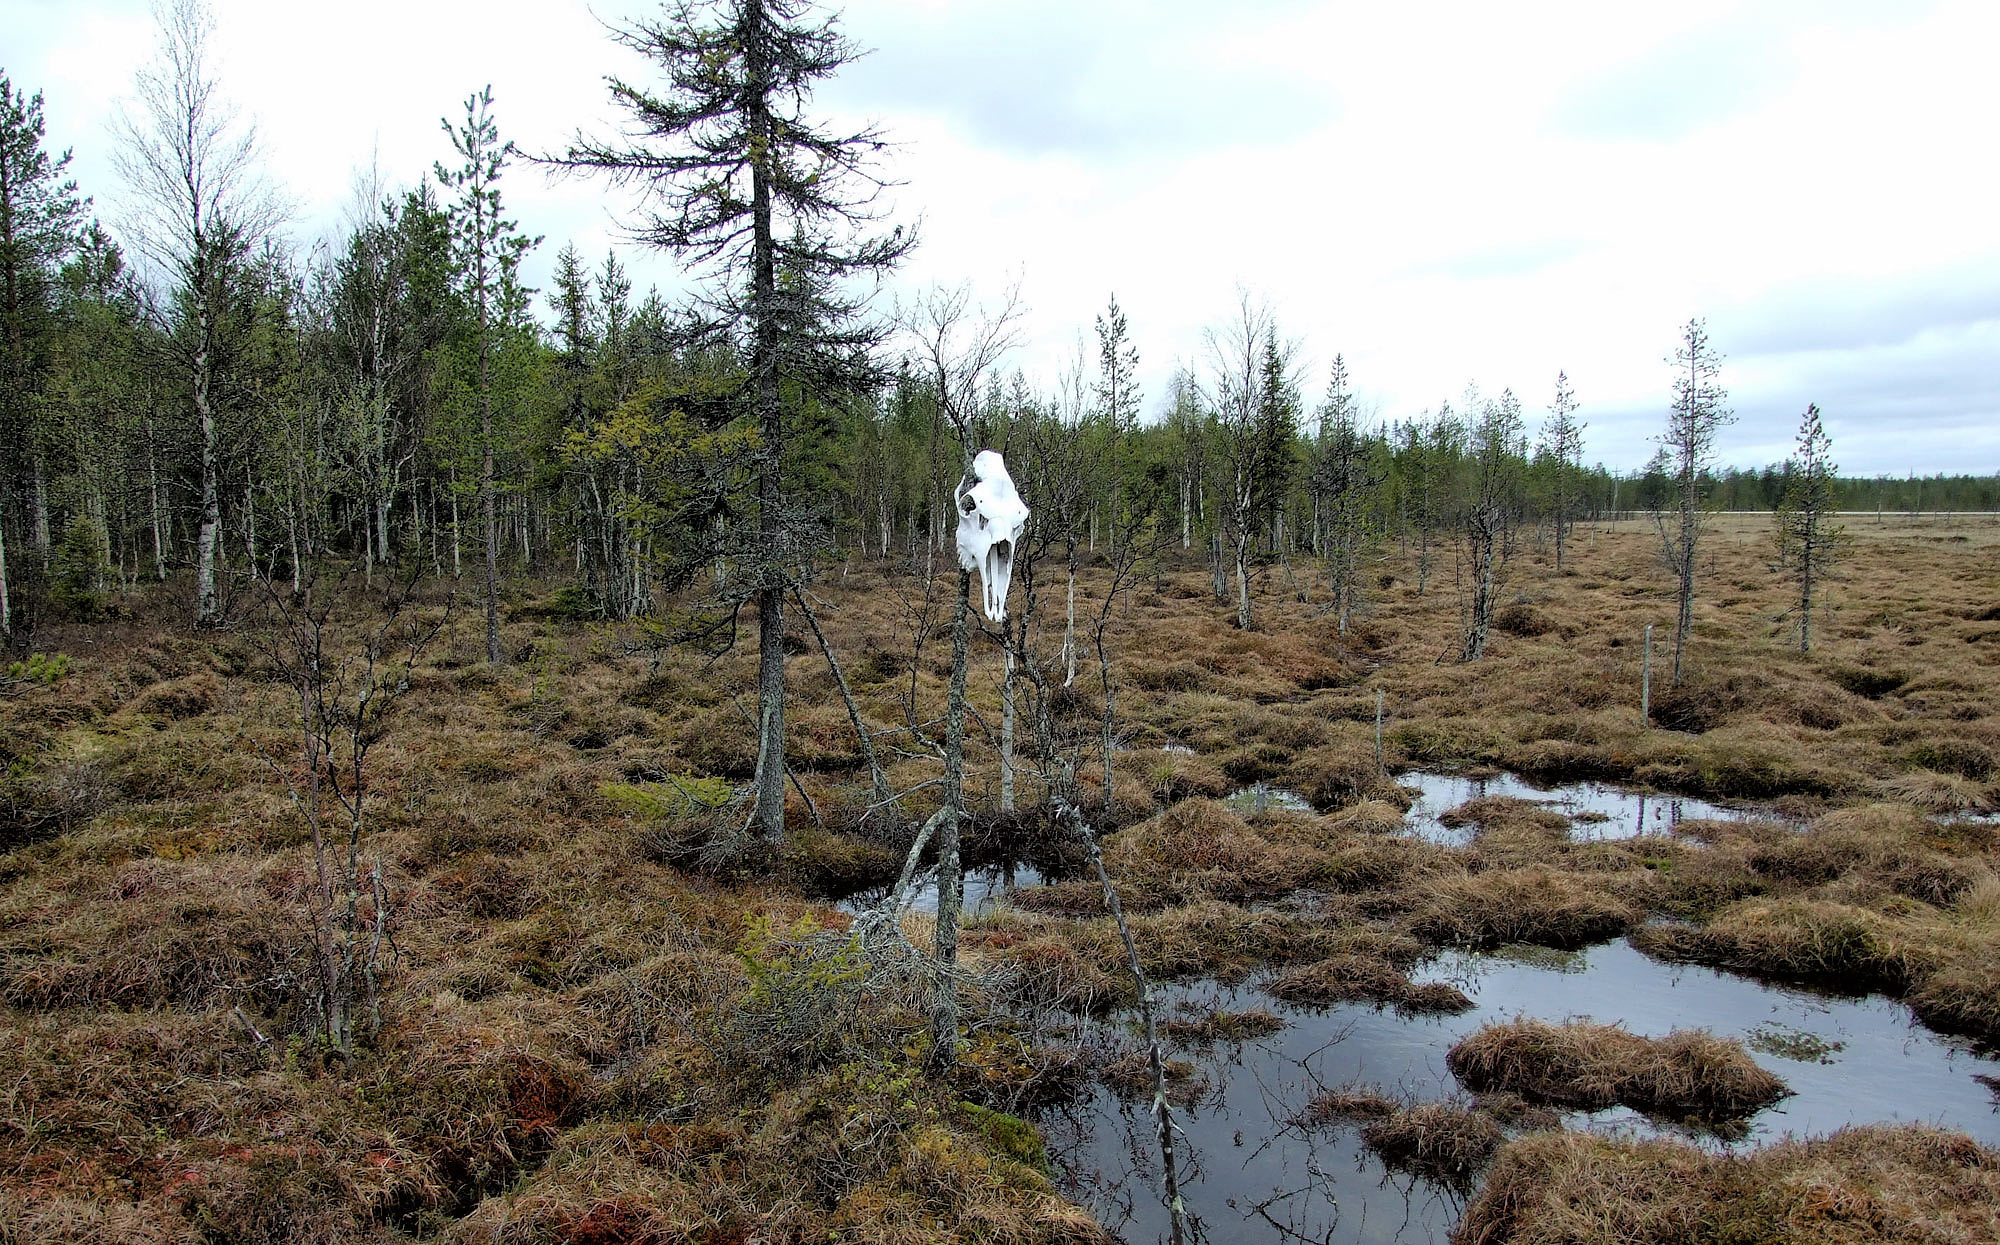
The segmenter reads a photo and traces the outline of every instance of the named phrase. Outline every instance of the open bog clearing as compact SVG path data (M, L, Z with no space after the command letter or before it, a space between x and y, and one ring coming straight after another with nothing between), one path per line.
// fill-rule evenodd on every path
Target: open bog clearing
M315 1039L312 836L287 783L302 774L292 694L257 623L195 633L162 594L128 596L107 621L46 627L34 643L68 665L0 695L7 777L0 903L0 1236L8 1239L405 1241L858 1240L1151 1241L1163 1231L1131 974L1097 882L1052 812L1032 716L1022 710L1013 812L1001 812L1002 651L992 630L971 636L966 759L968 886L957 1069L930 1071L927 950L882 957L849 941L850 922L885 893L941 793L936 741L951 665L939 589L924 596L924 560L855 560L825 577L820 617L896 800L878 797L837 684L807 632L787 660L793 791L784 840L728 851L756 765L754 652L708 657L639 625L575 621L528 587L502 601L503 667L486 665L479 617L432 583L414 607L438 626L371 751L359 859L384 914L377 1029L346 1059ZM1436 567L1420 593L1414 551L1386 547L1345 636L1305 562L1256 571L1256 630L1238 631L1197 555L1164 554L1110 612L1111 749L1094 649L1049 690L1049 746L1068 760L1146 971L1157 983L1189 1203L1214 1239L1584 1241L1595 1223L1628 1240L1673 1240L1664 1223L1722 1224L1743 1240L1923 1240L1895 1225L1938 1223L1978 1240L2000 1212L1991 1050L2000 1037L2000 529L1991 521L1852 517L1853 543L1810 655L1790 646L1784 591L1756 522L1719 519L1697 597L1688 678L1673 688L1660 662L1675 603L1644 525L1579 526L1562 576L1523 531L1484 659L1456 661L1461 603ZM901 928L925 949L938 902L925 857ZM328 633L340 649L381 616L359 585ZM1052 662L1062 607L1045 567L1033 644ZM1638 714L1645 625L1656 624L1651 725ZM1078 608L1100 599L1104 572L1085 558Z

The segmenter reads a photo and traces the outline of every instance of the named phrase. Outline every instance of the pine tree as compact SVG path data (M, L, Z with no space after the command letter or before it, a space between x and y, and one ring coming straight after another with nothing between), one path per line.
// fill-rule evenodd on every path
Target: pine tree
M441 123L463 163L454 170L438 164L434 171L440 183L458 193L452 224L464 295L474 314L477 395L480 433L480 469L479 496L484 548L483 590L488 664L499 665L503 661L498 632L498 552L500 541L496 505L494 394L493 358L498 333L519 310L507 305L520 294L516 273L523 258L541 239L515 233L516 223L505 218L498 181L516 149L511 141L501 142L491 111L492 95L490 85L467 98L464 124Z
M46 560L49 553L48 468L43 446L45 430L33 416L44 384L54 329L54 289L60 262L72 249L88 201L80 197L75 182L65 176L71 157L67 151L53 158L43 147L45 125L42 93L26 96L0 71L0 442L5 448L0 467L0 633L13 629L8 585L6 526L13 517L12 499L24 474L29 482L32 516L30 531L38 553Z
M1584 423L1576 417L1577 403L1565 373L1559 372L1548 419L1543 423L1540 450L1550 469L1550 516L1554 532L1557 575L1562 573L1568 533L1573 521L1576 502L1575 476L1581 465Z
M1664 515L1656 516L1666 561L1677 580L1677 611L1672 682L1675 687L1683 682L1685 651L1691 631L1698 549L1704 512L1703 475L1713 456L1715 441L1722 427L1733 421L1719 377L1721 356L1710 343L1704 322L1697 317L1684 326L1680 345L1668 361L1676 370L1668 429L1659 439L1673 512L1671 524Z
M1469 431L1470 489L1461 521L1465 552L1466 631L1461 656L1468 663L1483 657L1496 607L1500 581L1499 552L1513 510L1520 460L1524 451L1520 403L1510 390L1504 390L1500 399L1479 404L1479 414ZM1468 409L1474 393L1468 392Z
M1838 468L1831 459L1830 438L1824 429L1817 404L1809 405L1801 420L1795 453L1786 463L1786 481L1781 502L1774 513L1780 567L1792 576L1797 592L1795 611L1800 652L1810 651L1812 610L1844 542L1844 529L1837 523L1833 485Z

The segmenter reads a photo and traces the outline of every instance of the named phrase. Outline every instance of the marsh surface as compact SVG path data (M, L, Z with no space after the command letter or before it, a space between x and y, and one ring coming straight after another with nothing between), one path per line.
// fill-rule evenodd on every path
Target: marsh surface
M1210 1240L1443 1242L1463 1212L1467 1193L1387 1169L1348 1127L1305 1128L1289 1122L1324 1088L1360 1082L1409 1100L1436 1100L1459 1092L1444 1059L1454 1042L1489 1023L1526 1015L1552 1020L1583 1016L1653 1036L1689 1026L1743 1040L1758 1062L1788 1083L1794 1094L1750 1119L1747 1134L1730 1142L1619 1108L1565 1116L1569 1127L1640 1135L1667 1134L1716 1148L1758 1146L1788 1134L1822 1134L1852 1123L1923 1121L1962 1131L1988 1145L2000 1143L1995 1097L1974 1075L2000 1075L2000 1061L1915 1025L1907 1007L1879 996L1842 998L1768 985L1706 968L1656 963L1620 940L1575 953L1509 948L1493 953L1445 953L1418 973L1421 980L1450 980L1475 1000L1475 1010L1453 1017L1409 1017L1363 1004L1314 1010L1287 1005L1250 986L1176 985L1162 990L1166 1015L1198 1015L1263 1007L1285 1019L1287 1027L1267 1039L1172 1051L1198 1067L1207 1084L1193 1108L1179 1115L1190 1153L1182 1172L1190 1209ZM1150 1113L1099 1088L1092 1096L1042 1121L1070 1193L1130 1242L1165 1239Z
M1759 814L1690 797L1661 794L1594 781L1541 787L1510 773L1486 776L1414 771L1396 776L1397 784L1418 794L1405 819L1406 832L1444 846L1463 846L1472 840L1472 826L1446 826L1439 817L1470 800L1489 797L1508 797L1534 802L1571 819L1573 840L1618 839L1671 832L1684 821L1699 819L1733 820Z

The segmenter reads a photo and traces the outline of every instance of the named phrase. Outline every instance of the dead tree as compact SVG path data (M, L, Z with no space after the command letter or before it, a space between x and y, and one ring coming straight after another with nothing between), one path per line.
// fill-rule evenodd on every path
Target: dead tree
M285 782L290 799L306 825L313 854L314 882L307 920L316 971L312 989L320 1034L341 1057L351 1059L356 1038L372 1038L380 1029L379 992L390 913L390 888L381 859L364 860L363 843L371 796L367 758L386 735L392 706L411 689L413 668L449 618L450 606L427 612L416 607L414 578L395 587L380 601L382 619L345 641L332 618L337 604L352 595L309 577L298 595L266 576L257 582L265 615L259 641L292 695L299 741L295 761L266 753L265 760Z
M1512 515L1520 454L1521 416L1518 402L1508 390L1499 400L1484 403L1470 434L1471 491L1462 516L1461 529L1464 557L1461 567L1461 587L1465 600L1465 633L1460 656L1465 662L1476 661L1483 655L1488 641L1500 585L1500 547Z
M1704 322L1697 317L1683 327L1681 343L1667 361L1676 369L1673 402L1666 432L1658 440L1670 476L1673 516L1655 516L1665 560L1677 581L1677 605L1672 682L1677 688L1683 680L1686 647L1691 631L1699 543L1704 519L1703 478L1721 428L1734 421L1726 404L1727 392L1719 383L1721 356L1710 343Z
M906 310L903 320L942 416L949 422L967 472L988 431L982 400L986 377L1013 343L1020 310L1017 288L1009 290L998 309L990 312L974 307L969 286L933 290ZM935 982L932 1022L932 1062L940 1068L950 1067L956 1060L958 1015L956 963L958 924L963 891L960 833L964 812L963 771L964 720L969 638L967 617L971 572L961 567L953 610L953 664L947 702L944 754L945 813L938 827L938 914L934 946Z

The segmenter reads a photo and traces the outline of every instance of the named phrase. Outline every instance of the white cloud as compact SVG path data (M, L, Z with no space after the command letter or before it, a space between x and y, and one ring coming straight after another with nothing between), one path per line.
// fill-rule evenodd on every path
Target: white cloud
M1114 290L1130 315L1155 400L1176 360L1198 360L1202 327L1227 313L1239 286L1270 297L1285 331L1303 339L1314 398L1336 350L1386 417L1409 416L1477 380L1489 394L1512 386L1535 415L1566 368L1591 422L1590 457L1629 467L1642 462L1669 391L1663 359L1687 317L1709 316L1741 418L1722 443L1724 458L1755 465L1781 454L1807 401L1824 410L1850 471L1995 470L2000 396L1987 378L2000 325L2000 245L1990 227L2000 174L1991 158L2000 84L1985 62L2000 39L2000 9L1982 1L1924 6L1785 0L1750 5L1701 0L1667 9L1583 3L1331 6L1292 0L1244 5L854 0L842 25L871 54L822 92L829 115L879 122L900 145L891 167L901 216L923 215L924 244L897 281L901 288L970 279L992 293L1019 272L1032 313L1019 363L1049 380ZM218 0L225 89L261 122L275 174L301 202L300 236L329 228L372 149L390 179L411 182L450 153L437 121L490 81L503 133L532 150L611 124L601 74L632 71L579 0L464 6L358 0L339 9ZM152 42L140 4L9 0L9 71L19 86L47 89L52 139L75 147L86 190L113 201L103 122ZM565 240L594 256L613 240L621 195L522 167L508 176L507 199L525 229L548 236L536 275ZM640 284L676 279L670 260L634 258ZM606 16L645 10L600 0Z

